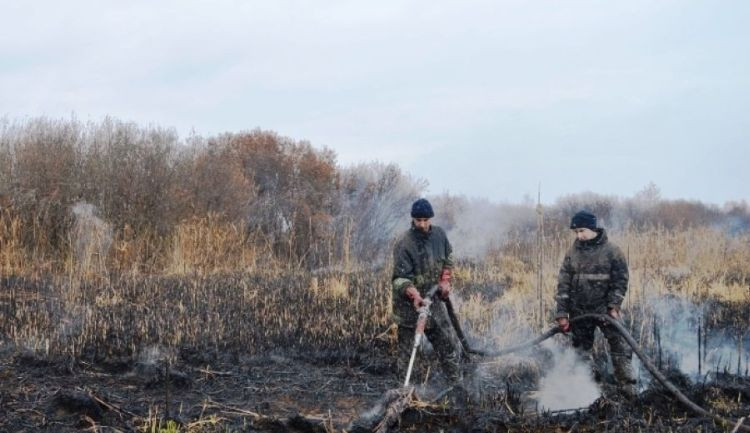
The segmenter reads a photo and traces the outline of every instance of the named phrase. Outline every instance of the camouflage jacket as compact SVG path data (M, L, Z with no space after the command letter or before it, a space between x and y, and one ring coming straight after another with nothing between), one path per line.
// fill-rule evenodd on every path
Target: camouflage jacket
M584 313L606 313L608 308L619 308L625 296L628 284L628 267L624 256L617 246L608 241L605 229L598 229L599 235L594 239L587 241L576 240L566 255L559 273L556 299L557 303L557 309L556 318L580 315Z
M412 324L416 321L417 315L411 302L405 294L405 289L411 285L415 286L424 297L431 287L436 284L443 268L452 268L453 264L452 253L452 247L443 229L433 225L428 233L424 233L412 226L396 243L394 251L394 263L392 281L392 301L394 317L398 323Z

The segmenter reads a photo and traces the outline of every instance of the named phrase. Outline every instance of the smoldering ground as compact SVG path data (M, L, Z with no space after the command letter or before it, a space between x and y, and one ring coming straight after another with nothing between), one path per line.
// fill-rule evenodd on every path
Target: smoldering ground
M552 367L545 371L540 380L539 390L532 396L538 403L541 410L547 410L551 411L587 407L601 395L601 391L594 380L590 365L583 361L575 350L570 347L562 347L553 343L547 343L546 347L553 355Z
M366 267L360 270L324 269L311 273L302 270L163 275L115 274L94 281L66 278L3 278L0 299L2 342L1 428L13 431L146 430L170 417L180 422L184 431L322 431L341 430L404 380L394 374L392 336L389 332L389 277L385 269ZM604 391L591 404L571 398L586 395L572 386L590 389L585 366L566 356L566 340L559 335L554 343L498 359L473 359L466 372L473 399L461 407L428 398L440 390L441 374L433 363L431 377L420 390L424 399L416 401L402 415L399 429L406 431L558 431L697 431L724 431L725 427L689 413L646 375L641 375L639 402L625 402ZM637 278L651 277L647 286L637 279L630 295L645 287L657 297L634 298L625 310L628 329L679 386L705 407L735 418L747 413L746 380L736 367L746 361L747 301L714 299L684 304L657 284L666 283L691 287L700 275L697 265L684 272L657 273L643 265L647 260L633 257ZM497 259L504 268L490 272L480 263L458 265L456 277L458 315L473 344L498 349L527 340L540 332L538 303L533 294L533 264L524 254ZM689 337L700 329L704 339L700 380L690 373L698 340ZM555 255L544 265L547 277L560 261ZM484 254L493 245L480 243L469 249ZM700 262L702 252L691 250L691 266ZM107 234L105 224L80 225ZM106 246L96 242L81 242L95 250ZM598 348L607 369L606 350ZM648 260L664 260L651 251ZM481 230L472 235L481 240Z
M316 318L331 314L328 303L302 302L295 305L296 314L290 316L284 332L276 333L258 326L248 326L241 334L216 331L233 323L247 323L229 309L224 326L201 296L219 299L223 288L245 287L253 295L228 298L252 315L261 313L267 293L253 287L282 286L281 280L216 279L203 281L206 293L191 301L196 294L171 281L148 280L123 284L120 302L89 302L89 313L74 333L60 334L81 348L75 355L53 343L46 352L4 341L2 347L1 428L10 431L75 431L85 428L135 430L167 420L167 414L182 423L184 431L223 431L227 428L243 431L321 431L342 430L372 407L388 389L398 388L403 378L394 375L391 347L382 325L350 329L348 336L338 327L336 340L309 332ZM440 370L431 364L431 378L418 391L425 399L409 407L401 416L401 431L467 430L486 431L554 431L559 428L577 431L602 431L603 426L620 431L724 431L721 425L692 415L646 376L639 385L641 396L637 403L622 401L612 394L599 395L585 363L573 357L566 337L560 335L542 346L496 359L473 358L465 373L473 398L461 407L431 400L442 381ZM678 323L670 310L691 316L693 310L675 303L672 310L660 305L663 367L685 392L704 406L730 417L739 417L748 410L748 380L722 364L708 366L700 381L680 372L680 363L666 361L673 347L666 343L670 325ZM534 327L521 321L516 308L498 308L487 332L470 320L473 301L456 302L472 343L487 348L504 348L535 335ZM5 278L2 305L7 332L40 322L37 317L60 306L38 296L43 287ZM203 333L191 338L188 333L138 330L171 330L154 318L132 314L135 304L157 305L166 301L158 293L183 306L166 319L180 321L181 314L205 317ZM719 345L719 332L733 321L741 306L713 304L700 309L707 324L708 351L736 349L736 344ZM655 358L658 354L648 316L626 311L628 326ZM337 314L362 314L361 306L334 297ZM351 285L362 288L367 279L351 279ZM214 345L196 344L200 341L216 341ZM176 289L156 291L156 287Z

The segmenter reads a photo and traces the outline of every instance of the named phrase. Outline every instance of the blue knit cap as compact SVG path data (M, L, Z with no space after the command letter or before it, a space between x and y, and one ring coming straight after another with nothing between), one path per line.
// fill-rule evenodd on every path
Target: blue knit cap
M587 228L593 230L597 229L597 219L595 215L591 213L584 210L581 210L575 214L572 218L571 222L570 229L583 228Z
M427 199L421 198L414 202L412 206L411 213L411 218L430 218L434 217L433 209L431 205Z

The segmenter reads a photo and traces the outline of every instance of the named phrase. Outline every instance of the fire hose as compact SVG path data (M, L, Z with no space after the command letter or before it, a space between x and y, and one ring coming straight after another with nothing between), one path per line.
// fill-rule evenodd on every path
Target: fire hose
M680 402L698 414L711 418L723 424L735 425L735 431L741 431L750 432L750 426L745 425L741 422L734 421L708 411L690 400L673 384L663 375L643 352L639 345L621 323L609 315L603 314L583 314L569 320L571 324L582 321L593 319L606 322L614 327L623 337L636 354L646 368L658 382L674 395ZM482 356L495 357L507 354L531 347L561 332L559 326L552 327L538 337L522 344L496 351L483 351L470 348L455 316L452 306L449 306L449 315L464 348L468 353L473 353Z
M412 350L406 373L405 381L403 386L408 388L417 351L424 335L426 324L433 298L439 288L439 285L434 285L429 291L425 297L424 297L422 306L417 310L418 314L418 317L415 329L415 336Z

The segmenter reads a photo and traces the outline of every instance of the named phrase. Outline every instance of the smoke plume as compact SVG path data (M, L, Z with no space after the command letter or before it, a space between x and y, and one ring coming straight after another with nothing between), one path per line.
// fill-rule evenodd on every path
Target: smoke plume
M594 381L592 376L591 367L579 357L575 350L570 347L562 347L554 341L549 341L544 344L551 351L553 358L553 364L550 370L541 378L538 392L534 395L542 410L558 410L585 407L589 405L600 396L600 389Z
M75 221L71 236L74 249L78 263L83 269L90 269L90 267L101 268L104 266L104 262L112 242L112 229L110 224L96 216L96 209L94 205L83 202L78 202L72 207L72 211Z

